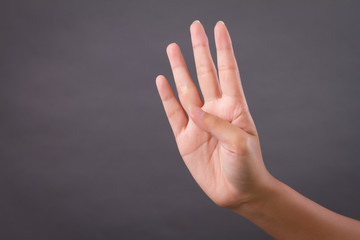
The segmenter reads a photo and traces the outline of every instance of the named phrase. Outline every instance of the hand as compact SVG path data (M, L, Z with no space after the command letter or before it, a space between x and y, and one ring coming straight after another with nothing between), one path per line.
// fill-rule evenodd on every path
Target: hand
M236 60L233 51L231 40L225 24L221 22L217 23L214 30L217 53L219 81L217 76L217 72L212 59L206 34L203 27L199 21L195 21L190 27L191 37L198 79L204 100L203 104L195 85L191 79L179 47L174 43L168 45L167 52L174 77L178 94L181 104L177 100L170 86L164 76L159 75L155 81L167 116L174 134L179 151L191 174L203 190L214 202L220 206L233 209L238 207L243 203L251 201L260 195L262 188L271 178L263 163L258 134L247 105L240 80L240 76ZM186 115L185 111L189 114L189 120Z
M240 81L240 77L230 38L225 25L221 22L217 23L214 30L217 53L219 77L218 81L216 70L210 54L207 37L201 23L196 20L190 27L198 80L204 100L203 104L196 87L190 77L179 48L175 43L168 45L167 50L181 104L177 100L165 77L161 75L157 77L156 82L160 96L182 157L192 175L203 190L214 202L220 206L229 208L253 222L276 239L360 239L360 222L333 212L317 204L276 179L266 169L263 162L257 130L250 114ZM187 111L189 118L185 115Z

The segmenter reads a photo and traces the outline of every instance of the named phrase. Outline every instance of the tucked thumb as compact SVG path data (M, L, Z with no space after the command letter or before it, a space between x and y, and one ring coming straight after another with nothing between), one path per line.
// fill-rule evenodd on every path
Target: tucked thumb
M247 134L243 130L227 121L212 114L208 113L204 111L199 107L195 105L188 105L188 113L190 117L197 126L203 130L209 133L228 146L227 147L234 151L238 150L241 145L245 143L245 141Z

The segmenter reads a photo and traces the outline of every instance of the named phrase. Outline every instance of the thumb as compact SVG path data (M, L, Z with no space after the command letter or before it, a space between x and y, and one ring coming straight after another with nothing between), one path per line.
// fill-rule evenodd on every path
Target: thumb
M247 146L247 137L248 137L247 133L240 128L223 119L211 114L204 111L199 107L195 105L190 104L188 107L188 113L190 117L197 126L203 130L209 133L215 137L224 144L227 149L232 152L241 154L246 150Z

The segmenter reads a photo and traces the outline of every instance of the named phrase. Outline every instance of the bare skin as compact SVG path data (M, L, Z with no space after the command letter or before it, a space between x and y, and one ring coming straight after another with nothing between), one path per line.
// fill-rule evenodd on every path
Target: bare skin
M179 151L190 172L203 191L219 206L228 208L247 218L277 239L360 239L360 222L340 215L326 209L306 198L273 177L266 168L263 161L258 134L247 104L241 83L239 71L233 50L230 36L224 22L218 22L214 29L218 65L216 69L211 56L207 37L203 27L198 20L191 24L190 29L198 80L204 100L203 103L195 85L190 76L179 47L176 43L169 44L166 50L172 70L180 102L178 101L165 77L160 74L156 79L156 84L167 116L176 140Z

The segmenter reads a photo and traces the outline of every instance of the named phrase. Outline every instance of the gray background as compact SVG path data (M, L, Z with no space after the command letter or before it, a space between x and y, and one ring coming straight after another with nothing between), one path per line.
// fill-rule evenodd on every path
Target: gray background
M190 176L178 152L155 86L155 76L163 73L174 86L165 48L170 43L176 41L181 47L193 77L195 72L188 25L197 18L204 24L214 54L213 27L218 19L225 21L231 34L247 98L260 135L265 163L272 174L311 199L341 214L360 219L359 162L360 146L359 142L360 102L359 90L360 62L359 1L99 1L9 1L0 2L0 239L11 239L272 239L253 224L228 210L217 207L207 198Z

